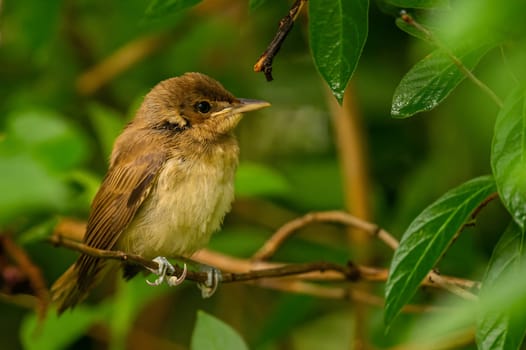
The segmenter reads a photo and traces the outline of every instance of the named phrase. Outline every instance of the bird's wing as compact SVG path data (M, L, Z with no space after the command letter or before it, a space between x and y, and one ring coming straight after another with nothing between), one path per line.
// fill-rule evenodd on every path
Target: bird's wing
M127 159L120 159L110 169L92 203L92 210L89 217L84 242L88 246L99 249L108 250L112 249L122 233L130 223L141 205L149 194L166 159L166 155L158 151ZM101 259L84 254L76 262L79 275L79 290L89 287L102 267Z

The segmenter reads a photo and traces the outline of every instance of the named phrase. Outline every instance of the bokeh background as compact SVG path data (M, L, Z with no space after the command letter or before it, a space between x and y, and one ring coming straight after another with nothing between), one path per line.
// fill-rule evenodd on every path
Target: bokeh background
M190 71L199 71L214 77L237 96L269 100L273 107L246 116L238 129L241 157L235 202L222 230L214 236L208 248L246 259L281 225L305 212L346 209L390 231L398 239L418 212L446 191L475 176L491 173L489 159L492 134L497 107L470 82L465 82L436 110L410 119L392 119L390 113L393 92L405 72L432 49L431 45L409 36L394 25L398 10L380 3L371 2L368 39L345 98L351 121L341 121L329 107L335 103L314 66L308 44L307 16L301 15L275 60L272 83L251 69L274 35L279 19L290 9L290 1L268 1L250 11L247 0L208 0L182 13L154 18L146 17L146 0L112 1L29 0L0 2L0 232L10 236L40 269L48 286L74 261L76 253L47 243L44 238L62 221L87 219L90 202L105 172L114 137L131 118L147 91L161 80ZM203 300L192 282L173 289L164 286L152 291L141 277L127 284L109 280L81 307L67 315L69 327L49 330L49 345L65 334L80 334L66 348L188 348L198 310L204 310L232 326L252 349L346 349L359 340L374 348L391 348L408 334L422 315L403 314L387 334L384 330L381 307L280 292L243 284L224 284L212 299ZM311 225L286 243L273 260L290 262L329 261L344 263L348 260L386 268L393 253L383 245L337 225ZM478 225L465 231L440 263L441 272L480 280L494 244L505 226L505 212L496 201L485 208ZM21 349L23 340L33 334L34 300L12 294L31 291L4 250L0 250L0 269L3 273L0 303L0 348ZM504 97L512 80L500 49L489 53L476 69L477 76ZM415 300L425 304L441 298L440 292L424 289ZM355 284L371 295L383 296L383 284ZM350 169L359 173L358 181L349 181ZM360 155L347 167L351 153Z

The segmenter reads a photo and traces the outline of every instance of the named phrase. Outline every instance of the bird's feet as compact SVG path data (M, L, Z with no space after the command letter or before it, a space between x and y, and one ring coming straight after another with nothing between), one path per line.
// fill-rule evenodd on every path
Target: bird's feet
M222 279L221 271L213 267L205 265L201 265L200 270L207 273L207 280L204 282L199 282L197 285L201 292L202 298L208 298L212 296L216 291L218 286Z
M176 286L180 284L185 280L187 273L187 267L186 262L183 266L183 270L180 276L178 277L174 275L175 269L173 265L164 257L159 256L152 260L158 264L158 269L148 269L153 273L159 276L155 281L151 282L147 280L146 281L149 285L153 286L157 286L161 284L166 280L167 284L170 286Z

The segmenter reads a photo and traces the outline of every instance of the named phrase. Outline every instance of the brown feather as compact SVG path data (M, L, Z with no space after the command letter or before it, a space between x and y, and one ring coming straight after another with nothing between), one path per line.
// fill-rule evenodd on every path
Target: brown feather
M92 203L92 211L89 218L84 243L93 248L108 250L113 249L121 234L125 230L148 195L163 164L166 160L168 154L146 147L140 139L132 144L134 149L128 149L127 155L114 157L116 163L112 165ZM52 288L53 299L57 302L59 312L73 306L82 300L99 278L105 266L106 260L82 254L77 261L62 278L57 281ZM149 150L154 152L138 155ZM68 284L63 283L69 280Z

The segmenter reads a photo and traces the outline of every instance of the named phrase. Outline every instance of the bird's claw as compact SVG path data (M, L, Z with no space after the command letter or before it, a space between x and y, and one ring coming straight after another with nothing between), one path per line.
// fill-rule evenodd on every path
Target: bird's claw
M216 291L218 286L222 279L221 271L213 267L205 266L201 268L207 273L207 280L204 282L200 282L196 284L201 291L202 298L208 298L212 296Z
M159 256L152 260L158 264L158 269L148 269L154 274L158 275L158 278L152 282L148 280L145 281L151 286L157 286L161 284L165 281L171 287L181 284L185 279L187 275L187 267L186 262L183 266L183 270L180 276L175 276L175 267L164 257ZM201 291L202 298L208 298L213 295L222 279L221 271L213 267L207 266L201 266L201 270L207 273L207 280L196 284Z
M185 279L187 275L187 266L185 262L183 265L183 270L180 276L178 277L174 275L169 276L167 279L167 284L172 287L176 286L182 283Z
M148 269L153 273L159 276L156 280L152 282L148 280L145 281L151 286L157 286L161 284L166 280L167 284L170 286L175 286L181 284L185 280L187 273L187 267L185 263L183 269L182 275L178 277L174 275L175 269L171 263L164 257L159 256L152 260L158 264L158 269Z

